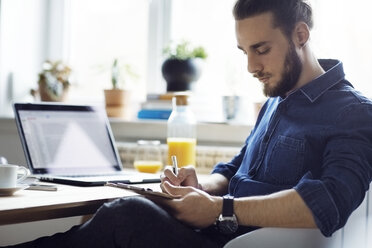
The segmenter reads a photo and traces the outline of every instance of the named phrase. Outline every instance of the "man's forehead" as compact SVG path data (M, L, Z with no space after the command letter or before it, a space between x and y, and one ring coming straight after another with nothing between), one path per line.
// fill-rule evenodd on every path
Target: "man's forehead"
M255 15L251 17L246 18L239 20L236 21L236 26L237 30L242 29L242 31L253 32L259 32L264 29L270 30L271 29L275 29L274 22L274 18L272 13L270 12L266 12L264 13Z
M240 40L249 41L250 45L253 45L262 41L266 41L272 37L273 32L278 31L273 22L273 15L269 12L265 12L267 13L260 14L240 20L236 20L236 34L238 41Z

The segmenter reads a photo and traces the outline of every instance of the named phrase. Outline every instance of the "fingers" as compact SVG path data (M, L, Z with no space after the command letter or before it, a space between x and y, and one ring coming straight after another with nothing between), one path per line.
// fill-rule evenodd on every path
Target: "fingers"
M178 186L182 183L181 182L177 176L173 173L173 169L172 166L166 166L160 178L161 180L161 182L160 187L162 191L169 194L169 193L165 187L164 186L165 182Z
M185 187L175 186L169 183L170 182L165 182L162 186L164 191L173 196L178 198L182 197L187 194L193 191L194 190L190 187Z
M159 186L163 189L161 190L166 193L175 197L175 198L171 200L167 199L155 199L149 198L152 200L163 207L169 212L170 212L174 215L178 213L178 209L179 205L182 201L182 198L194 190L191 187L175 186L171 184L167 181L166 181Z
M198 180L196 174L195 169L193 166L189 166L180 168L177 175L174 174L173 169L171 166L166 166L161 176L161 188L165 193L166 191L163 185L166 181L173 185L178 186L191 186L197 188L198 188Z
M184 166L186 167L181 167L179 170L178 177L183 179L188 177L191 176L196 177L196 175L195 168L192 166Z
M162 192L167 193L168 193L165 187L164 186L165 182L170 183L167 181L162 182L160 185L160 189L161 187Z
M179 171L178 178L180 181L180 185L187 186L191 186L197 188L198 188L198 181L195 169L193 166L185 166L187 167L182 167Z
M162 184L167 181L168 182L174 185L180 185L181 181L180 180L173 172L173 170L171 166L166 166L160 179Z

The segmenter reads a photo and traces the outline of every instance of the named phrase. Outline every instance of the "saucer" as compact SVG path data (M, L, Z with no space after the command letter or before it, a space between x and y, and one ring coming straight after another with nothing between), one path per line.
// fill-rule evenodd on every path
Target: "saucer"
M0 196L10 196L14 194L16 192L20 190L21 190L25 189L29 187L28 185L17 185L16 187L12 188L0 188Z

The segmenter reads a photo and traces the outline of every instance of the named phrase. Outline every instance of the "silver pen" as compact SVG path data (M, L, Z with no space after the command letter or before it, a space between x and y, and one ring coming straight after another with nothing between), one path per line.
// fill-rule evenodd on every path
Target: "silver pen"
M176 156L172 155L174 156L171 156L171 158L173 166L173 173L176 175L178 175L178 167L177 160Z

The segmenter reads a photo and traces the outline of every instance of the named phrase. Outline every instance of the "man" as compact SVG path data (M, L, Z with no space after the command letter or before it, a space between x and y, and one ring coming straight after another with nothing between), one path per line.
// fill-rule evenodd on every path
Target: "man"
M262 83L264 94L270 97L261 110L256 124L240 153L228 163L217 164L207 182L199 183L194 168L181 168L176 176L169 167L164 170L161 186L164 192L180 197L173 200L149 200L138 197L120 199L102 207L90 221L65 233L43 238L18 247L72 247L222 247L228 240L258 227L317 227L325 236L329 236L344 225L352 212L362 202L372 178L372 102L355 91L349 82L344 79L342 64L335 60L317 60L311 50L309 42L312 23L311 8L301 0L238 0L234 8L238 48L247 55L248 71Z

